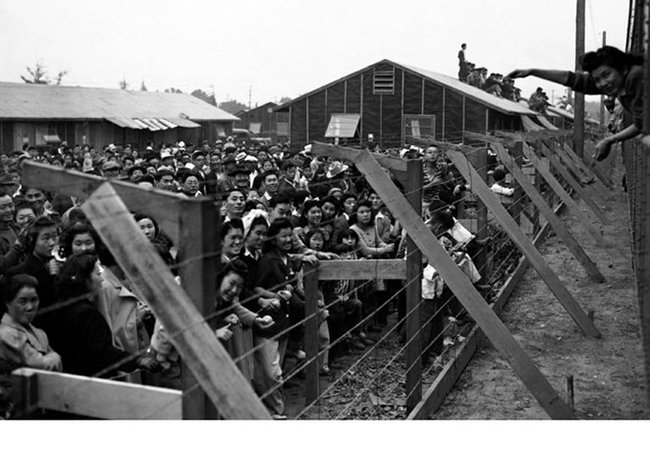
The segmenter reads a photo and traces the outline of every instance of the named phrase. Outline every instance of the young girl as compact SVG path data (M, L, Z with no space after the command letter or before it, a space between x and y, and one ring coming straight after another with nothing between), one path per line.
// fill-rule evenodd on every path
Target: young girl
M321 375L329 375L330 371L328 363L329 363L330 332L327 319L329 316L329 312L325 307L322 287L322 283L319 283L318 300L318 305L320 312L318 316L319 322L319 366ZM321 229L316 228L310 230L305 237L306 245L311 249L317 251L323 251L325 240L324 233ZM299 283L302 284L302 276Z
M375 225L375 217L372 210L372 204L366 200L359 203L355 214L353 217L353 225L349 228L355 231L359 237L359 253L365 257L375 259L382 259L389 258L389 255L393 253L395 246L393 243L388 244L381 240L377 232ZM381 279L376 279L373 284L360 295L362 301L368 308L368 313L373 315L373 323L369 326L369 330L380 331L383 326L387 323L388 305L388 300L389 296L386 287L386 282Z
M347 335L348 345L355 349L360 350L365 349L365 345L373 343L363 332L360 324L363 320L362 303L359 299L357 294L356 283L350 280L337 280L333 290L334 296L333 307L339 314L336 315L343 318L335 324L337 331L336 335ZM341 232L339 236L339 243L333 249L339 256L340 260L358 260L359 236L352 230L348 229Z
M280 299L280 304L277 309L268 312L276 324L266 330L255 330L254 343L256 348L253 386L260 396L264 395L263 401L275 419L286 419L284 412L284 398L282 390L283 379L282 374L282 365L287 347L288 338L285 332L289 325L290 311L290 301L293 306L294 312L291 323L295 324L299 322L300 316L298 305L300 301L294 293L296 282L296 273L300 268L294 265L289 256L292 247L293 229L288 219L280 218L272 222L269 228L267 240L264 246L264 254L259 261L259 271L255 286L277 293ZM304 307L302 316L304 320ZM294 336L294 340L300 337Z

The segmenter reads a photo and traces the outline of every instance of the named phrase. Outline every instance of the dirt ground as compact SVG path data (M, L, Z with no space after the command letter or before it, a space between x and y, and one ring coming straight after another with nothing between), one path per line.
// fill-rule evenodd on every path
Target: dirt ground
M533 268L529 268L501 315L506 326L563 399L567 399L567 377L573 376L575 413L578 419L650 419L645 383L644 365L639 324L639 312L631 254L627 197L621 187L621 174L618 170L613 176L615 187L608 199L597 198L593 187L587 188L593 199L604 207L611 224L601 227L604 237L615 245L615 249L599 248L576 219L562 215L573 235L596 264L606 279L605 283L597 284L589 281L584 270L556 236L549 237L541 249L547 262L586 312L593 311L595 324L602 334L602 339L592 339L585 337ZM548 419L547 415L499 352L488 342L480 348L439 410L431 419L522 419L527 420ZM599 224L581 201L580 206Z
M619 157L612 174L614 188L607 199L599 198L593 185L586 188L591 197L602 206L611 223L603 226L582 200L579 205L612 244L613 248L600 248L577 220L564 213L562 217L572 234L595 263L606 279L604 283L594 283L560 240L551 233L540 249L546 261L585 311L594 315L594 323L603 336L600 340L585 337L533 268L529 268L500 315L503 322L560 396L567 401L567 378L573 377L573 400L575 413L578 419L649 419L639 321L639 314L631 254L627 196L621 188L622 164ZM289 418L303 420L402 420L406 418L404 344L395 328L398 312L393 310L389 317L389 326L380 334L372 335L378 342L371 352L356 351L330 360L331 376L320 378L322 401L316 406L305 409L304 382L289 376L284 388ZM549 419L547 415L517 376L503 356L486 341L478 350L442 406L431 418L445 420L530 420ZM471 329L471 325L446 327L445 350L441 356L424 367L423 392L431 385Z

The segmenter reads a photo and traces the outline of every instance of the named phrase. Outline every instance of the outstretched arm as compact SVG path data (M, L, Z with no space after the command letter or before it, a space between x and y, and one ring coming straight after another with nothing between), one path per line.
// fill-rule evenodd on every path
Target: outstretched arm
M529 76L533 76L552 82L564 85L569 81L569 71L561 70L557 70L539 69L536 68L532 69L516 69L509 73L505 78L515 79L516 78L525 78Z

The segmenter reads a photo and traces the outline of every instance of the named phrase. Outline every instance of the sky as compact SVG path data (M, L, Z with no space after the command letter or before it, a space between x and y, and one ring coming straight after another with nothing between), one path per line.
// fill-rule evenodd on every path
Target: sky
M215 0L0 0L0 81L16 82L40 61L52 76L65 69L64 85L117 88L124 78L133 89L139 89L143 79L149 91L174 87L188 93L197 88L214 93L218 102L234 99L252 107L287 97L294 98L384 59L456 77L458 72L457 54L461 43L467 43L467 59L494 72L505 74L516 68L534 67L564 69L574 69L576 0L318 0L233 1ZM585 50L595 50L602 45L602 32L606 31L608 44L625 49L629 2L625 0L586 0ZM529 77L516 83L527 97L539 85L555 100L564 94L562 87Z

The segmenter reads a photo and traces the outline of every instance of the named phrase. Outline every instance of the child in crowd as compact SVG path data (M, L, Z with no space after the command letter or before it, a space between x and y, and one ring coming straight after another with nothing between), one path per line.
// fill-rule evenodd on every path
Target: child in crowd
M318 315L319 325L319 366L321 375L330 375L329 362L330 333L327 319L329 316L329 311L325 306L322 288L319 282L318 299L318 306L320 310ZM313 228L306 234L305 239L308 248L317 251L323 251L325 242L325 236L323 230L317 228ZM302 275L298 282L302 285Z
M368 338L362 330L363 314L363 306L361 300L358 299L356 284L351 280L343 279L337 281L334 290L334 302L336 305L336 309L342 311L343 320L341 321L342 334L346 334L346 339L351 347L358 350L363 350L366 346L375 342ZM338 254L340 260L356 260L360 259L358 254L359 244L359 237L357 233L350 228L341 232L338 238L338 243L332 250Z

